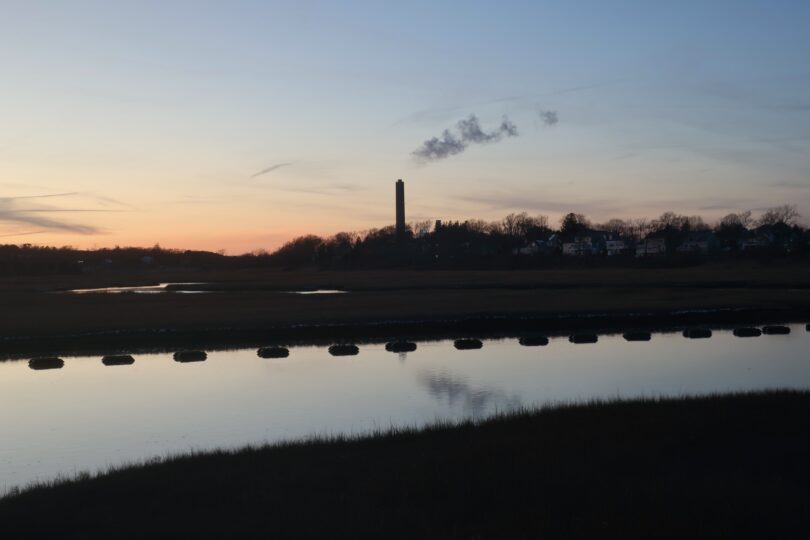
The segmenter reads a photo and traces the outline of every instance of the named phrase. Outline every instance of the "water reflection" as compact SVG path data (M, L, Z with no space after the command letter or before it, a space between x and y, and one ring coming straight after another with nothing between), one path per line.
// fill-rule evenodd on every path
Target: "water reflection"
M181 351L177 354L196 353L207 361L192 365L174 362L172 353L138 352L137 361L120 368L104 367L98 355L29 359L0 361L0 491L31 481L194 449L241 446L319 434L360 433L379 427L418 425L438 419L456 420L482 416L524 405L579 401L601 398L695 394L777 388L810 389L809 335L803 324L790 326L792 333L741 340L729 330L715 330L712 339L684 339L680 333L657 333L650 344L627 342L622 334L600 335L597 345L572 345L566 337L550 337L547 346L524 347L517 338L485 341L482 350L457 351L452 340L419 342L415 352L391 353L381 344L360 344L360 355L337 360L322 346L291 346L288 358L261 359L256 348L213 351ZM41 372L42 360L50 358L53 367Z
M187 286L204 285L205 283L192 282L178 283L167 282L149 286L126 286L97 288L75 289L67 291L70 293L77 294L106 293L111 294L129 293L140 294L150 294L171 293L188 294L205 293L210 291L202 290L194 290L182 289L181 287Z
M504 391L497 390L485 387L473 387L463 379L444 373L423 372L418 377L419 382L426 387L431 396L445 403L451 408L461 406L464 413L477 418L494 409L501 411L508 411L521 407L522 403L519 397L507 395Z
M288 291L283 291L290 294L309 295L324 295L341 294L345 294L349 291L334 289L317 289L315 290L310 290Z

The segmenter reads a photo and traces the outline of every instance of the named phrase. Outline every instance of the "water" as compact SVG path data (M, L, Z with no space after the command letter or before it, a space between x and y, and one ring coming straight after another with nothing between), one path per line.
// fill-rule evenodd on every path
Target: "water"
M157 285L132 286L110 287L96 288L74 289L66 292L77 294L90 294L97 293L118 294L123 293L146 294L173 293L189 294L198 293L205 293L210 291L202 290L170 289L169 286L185 286L204 285L205 283L188 282L190 283L161 283Z
M193 287L199 285L207 285L206 283L196 282L186 282L182 283L168 282L155 285L129 286L94 288L76 289L68 290L67 293L78 294L95 294L99 293L114 294L128 293L139 294L162 294L167 293L176 294L194 294L215 292L217 289L205 290L194 289ZM320 295L343 294L347 293L348 291L334 289L316 289L314 290L286 291L277 291L283 294Z
M362 345L358 356L331 357L325 347L294 347L286 359L260 359L253 350L209 352L207 361L183 364L173 361L171 354L136 354L133 366L103 366L100 357L65 357L62 369L34 371L25 360L0 362L0 494L16 485L194 449L241 446L318 434L362 433L375 428L422 424L436 420L483 416L521 406L599 398L676 395L776 388L810 388L810 335L802 325L793 325L791 335L736 338L728 331L716 331L711 339L689 340L678 334L654 334L651 342L625 342L621 336L600 336L597 344L574 345L565 338L552 338L547 347L521 347L516 340L485 340L482 350L456 351L451 341L419 343L416 352L398 354L385 351L384 344Z

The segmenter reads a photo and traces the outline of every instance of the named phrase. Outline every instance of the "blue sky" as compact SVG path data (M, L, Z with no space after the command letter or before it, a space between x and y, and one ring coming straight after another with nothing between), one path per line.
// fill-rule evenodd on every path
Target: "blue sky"
M718 218L727 212L796 203L806 223L810 217L810 3L797 1L631 2L145 2L3 2L0 23L0 235L4 241L79 245L150 244L241 251L273 247L291 236L310 231L324 234L383 226L393 221L393 181L406 180L409 219L496 219L513 210L547 215L554 221L565 211L582 211L597 221L614 217L653 217L666 210ZM461 153L425 164L414 159L413 151L475 113L484 131L494 130L506 115L520 133L488 144L471 144ZM559 123L546 126L539 111L557 112ZM282 163L273 171L252 178L255 173Z

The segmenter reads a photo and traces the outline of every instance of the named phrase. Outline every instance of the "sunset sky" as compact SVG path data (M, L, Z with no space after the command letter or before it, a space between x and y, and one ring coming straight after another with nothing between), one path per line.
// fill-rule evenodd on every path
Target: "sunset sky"
M632 1L351 1L66 1L0 0L0 242L79 246L152 245L242 252L273 248L295 235L369 229L394 222L394 180L406 180L407 219L497 219L514 210L548 215L554 223L566 211L582 212L597 221L615 217L654 217L667 210L715 219L732 211L795 203L806 224L810 215L810 2L729 0L668 2ZM415 154L432 137L461 144L444 158L429 160ZM457 124L475 114L482 131L465 139ZM517 132L498 131L505 117Z

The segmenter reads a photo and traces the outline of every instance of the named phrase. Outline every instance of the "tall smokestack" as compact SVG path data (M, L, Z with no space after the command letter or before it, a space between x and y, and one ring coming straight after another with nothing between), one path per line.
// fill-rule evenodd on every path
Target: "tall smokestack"
M395 183L396 201L396 231L398 236L403 236L405 232L405 209L404 186L404 182L400 179Z

